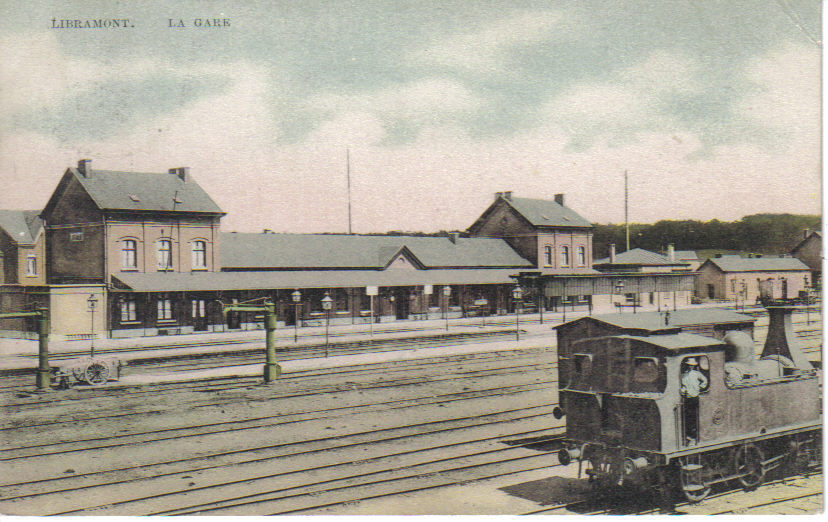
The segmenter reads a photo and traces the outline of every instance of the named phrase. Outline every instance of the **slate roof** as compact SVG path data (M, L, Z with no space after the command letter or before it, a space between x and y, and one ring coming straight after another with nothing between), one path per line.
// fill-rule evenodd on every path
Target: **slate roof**
M577 227L587 227L591 228L592 224L569 207L563 206L554 201L512 197L508 199L501 196L501 199L507 203L526 219L534 226Z
M75 168L69 168L71 172L84 188L100 209L105 210L162 211L172 211L223 214L220 208L200 186L191 178L185 182L175 174L167 173L146 173L115 171L92 169L90 177L85 177Z
M421 286L427 284L439 285L450 284L506 284L515 282L510 276L516 273L513 269L448 269L444 270L390 270L386 271L368 270L290 271L263 271L172 273L157 272L151 273L114 273L111 277L135 292L179 291L215 291L271 289L318 288L355 288L369 286Z
M34 244L38 234L42 227L42 221L38 216L41 211L35 210L0 210L0 226L13 240L19 244Z
M809 270L809 267L800 260L792 257L784 258L774 258L770 257L754 258L743 258L736 256L724 256L720 258L711 258L705 263L711 263L724 272L750 272L779 271L802 270Z
M674 259L682 261L690 261L699 260L699 258L696 251L692 250L674 250Z
M718 308L697 308L695 309L684 309L669 311L669 324L665 324L665 312L614 313L597 315L576 319L563 324L571 324L581 321L596 321L606 323L620 328L649 331L656 331L686 326L733 323L751 323L756 320L750 316Z
M795 246L791 251L791 253L795 253L810 241L815 240L821 240L821 231L817 230L813 231L806 237Z
M604 264L619 265L665 266L680 265L686 264L680 261L669 261L666 256L653 252L639 248L635 248L616 255L614 262L611 262L609 257L594 261L593 265L602 265Z
M221 238L221 267L226 268L315 269L383 269L404 246L424 268L479 268L512 267L517 268L532 267L531 263L520 256L502 239L486 238L458 238L455 243L445 237L377 236L318 234L222 233Z

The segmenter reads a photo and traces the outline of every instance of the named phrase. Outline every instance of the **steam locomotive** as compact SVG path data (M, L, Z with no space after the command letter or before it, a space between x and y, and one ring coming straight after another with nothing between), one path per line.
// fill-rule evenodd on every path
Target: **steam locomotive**
M795 306L769 307L770 321L767 340L760 357L755 356L752 317L721 310L676 311L671 313L616 314L579 319L559 326L559 404L555 417L566 417L566 443L557 455L564 466L577 459L580 468L599 489L622 485L657 489L667 498L678 489L690 502L702 501L716 484L735 481L747 490L760 486L768 472L783 465L797 472L821 459L821 372L813 367L800 350L793 333L791 314Z

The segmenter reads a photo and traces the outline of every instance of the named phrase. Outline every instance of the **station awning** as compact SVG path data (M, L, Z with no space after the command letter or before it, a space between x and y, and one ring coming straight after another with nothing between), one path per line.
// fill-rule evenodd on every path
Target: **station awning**
M125 273L111 274L117 290L143 292L258 290L305 288L354 288L370 286L386 287L434 285L505 284L512 284L518 271L514 269L453 269L431 270L401 270L380 271L366 270L316 271L199 272L183 273L158 272L154 273Z

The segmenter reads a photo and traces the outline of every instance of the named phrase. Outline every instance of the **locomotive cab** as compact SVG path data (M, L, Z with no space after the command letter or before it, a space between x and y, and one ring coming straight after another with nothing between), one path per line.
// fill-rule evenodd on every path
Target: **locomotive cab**
M760 483L765 472L795 457L821 426L820 401L816 371L793 351L755 354L753 339L744 332L730 332L723 340L682 332L648 336L618 335L583 339L572 343L569 355L570 367L561 384L560 401L565 411L568 443L558 455L563 465L576 458L591 480L600 485L665 485L666 477L679 475L681 488L689 500L700 500L708 493L712 484L738 479L746 487ZM794 396L798 402L793 408L790 402Z

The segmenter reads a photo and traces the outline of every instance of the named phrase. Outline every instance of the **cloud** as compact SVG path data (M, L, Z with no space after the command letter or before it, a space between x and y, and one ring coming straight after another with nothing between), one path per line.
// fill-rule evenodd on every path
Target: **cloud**
M475 30L435 40L430 44L410 53L408 57L411 63L418 65L435 66L464 69L477 73L498 71L505 65L510 52L559 37L560 25L561 16L557 13L549 11L526 11L513 12L507 17L492 22Z
M746 73L756 86L754 90L746 95L736 106L736 112L750 122L772 130L777 138L784 138L788 141L806 140L813 145L813 151L818 152L821 121L821 111L820 54L819 49L809 46L787 43L782 46L755 58L747 64Z
M65 98L67 94L87 87L100 78L99 65L92 60L86 59L69 59L60 49L55 32L42 32L2 36L0 40L0 47L3 51L3 58L0 62L0 106L6 115L17 111L55 105Z
M637 133L668 129L683 130L677 119L671 113L668 101L677 96L692 96L700 92L699 66L696 62L680 52L656 50L637 63L614 72L608 79L598 82L586 82L575 84L558 93L545 103L541 111L548 123L565 131L578 143L589 145L602 137L624 141L634 139Z

